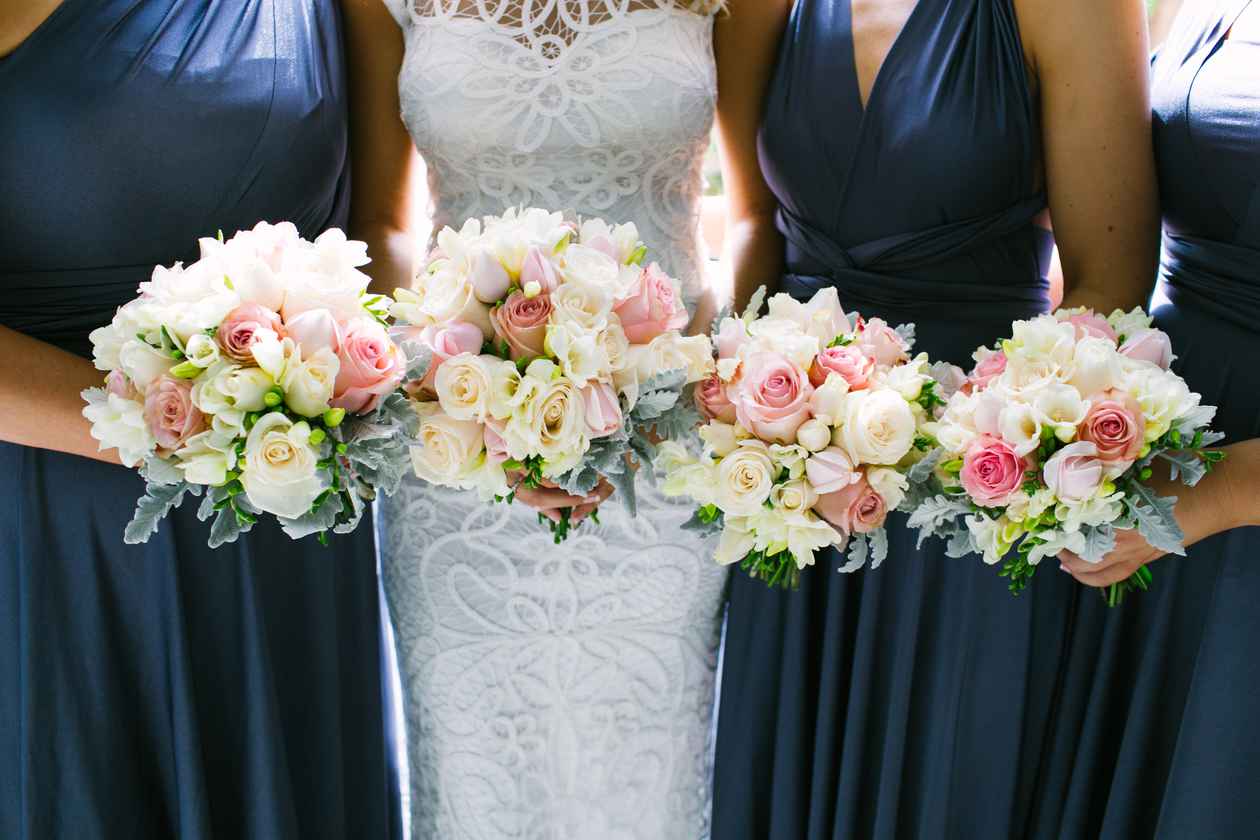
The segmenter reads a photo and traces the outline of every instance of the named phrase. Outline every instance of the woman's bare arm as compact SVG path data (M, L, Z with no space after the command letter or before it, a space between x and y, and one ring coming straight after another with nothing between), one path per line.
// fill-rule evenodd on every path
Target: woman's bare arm
M119 463L116 450L100 451L99 444L89 433L90 423L81 415L85 404L80 395L83 389L103 385L103 374L88 361L46 343L5 327L0 327L0 356L7 359L21 360L21 364L6 364L0 368L0 439L11 443L80 455L115 464Z
M1151 131L1148 46L1145 9L1141 0L1016 0L1027 53L1035 71L1040 95L1046 179L1051 213L1063 270L1065 307L1087 306L1103 312L1145 304L1153 288L1158 260L1160 221Z
M374 291L386 294L411 283L414 257L414 238L409 230L410 190L415 150L401 118L398 79L404 55L403 34L382 0L343 0L350 93L350 133L353 191L350 228L352 237L367 242L372 262L367 268Z
M793 0L730 0L727 12L718 18L715 27L715 48L718 70L718 97L717 126L728 205L724 260L731 275L732 294L736 305L742 307L758 286L777 287L783 267L783 241L773 222L778 203L762 177L757 154L757 138L764 108L764 98L772 76L779 44Z

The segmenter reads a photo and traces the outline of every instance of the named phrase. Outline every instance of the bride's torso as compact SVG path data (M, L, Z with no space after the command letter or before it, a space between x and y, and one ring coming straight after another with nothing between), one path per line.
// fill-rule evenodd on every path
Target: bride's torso
M406 33L406 56L399 79L403 119L428 168L434 228L525 204L616 222L635 221L655 260L681 281L690 301L702 280L702 260L697 229L703 158L708 145L716 97L716 74L712 49L712 15L702 11L715 0L390 0L411 5L396 13Z
M725 572L712 563L712 547L681 527L691 513L640 481L638 517L631 519L615 499L559 547L524 505L483 505L473 496L412 482L379 505L382 571L397 641L407 714L414 837L538 840L694 840L708 835L708 744ZM669 0L413 0L409 12L394 11L406 33L407 53L399 81L404 119L428 168L435 227L528 204L637 226L652 256L682 281L691 298L703 282L697 228L703 157L708 145L716 95L711 17Z

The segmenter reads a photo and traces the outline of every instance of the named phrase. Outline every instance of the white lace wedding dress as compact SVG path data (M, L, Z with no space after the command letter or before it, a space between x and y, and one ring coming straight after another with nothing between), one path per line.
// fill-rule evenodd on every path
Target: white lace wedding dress
M383 576L395 634L407 723L412 837L416 840L691 840L708 837L710 732L725 573L711 559L712 547L680 527L691 511L662 498L640 480L639 517L631 519L614 497L600 510L602 524L584 523L559 547L524 505L483 505L471 495L435 489L413 481L379 508ZM704 280L697 230L702 164L717 97L712 42L709 0L388 0L406 35L406 56L399 81L404 119L427 165L436 227L526 204L637 225L652 254L694 296Z

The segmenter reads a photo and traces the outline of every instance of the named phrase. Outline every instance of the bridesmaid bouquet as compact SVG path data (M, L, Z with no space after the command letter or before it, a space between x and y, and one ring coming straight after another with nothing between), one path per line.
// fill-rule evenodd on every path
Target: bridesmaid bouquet
M1151 326L1151 320L1140 308L1103 317L1082 308L1013 323L1013 337L975 353L976 364L930 428L939 446L913 475L916 500L909 524L920 529L920 540L932 535L947 539L949 556L977 553L1009 579L1009 589L1017 594L1029 584L1041 560L1068 549L1089 562L1100 562L1115 546L1117 529L1136 529L1151 545L1169 553L1184 554L1183 535L1172 513L1176 499L1158 496L1147 484L1156 458L1170 463L1172 478L1193 486L1224 454L1204 448L1224 437L1207 429L1217 409L1200 404L1200 399L1169 367L1174 357L1167 335ZM1148 587L1153 577L1145 566L1127 580L1103 591L1110 606L1119 603L1127 592Z
M850 319L841 309L835 289L828 287L803 304L782 293L770 298L767 315L757 318L765 293L761 289L741 318L721 318L715 331L716 373L700 383L694 394L698 409L709 422L699 430L703 449L698 457L676 442L664 443L658 467L666 473L665 495L689 498L701 506L688 527L721 532L716 562L734 564L772 587L796 588L801 571L815 563L815 551L828 547L848 548L848 561L839 571L852 573L868 562L875 568L887 557L886 514L901 505L907 488L906 472L931 443L920 431L941 400L925 354L911 359L913 327L892 328L880 320Z
M713 371L712 350L707 336L685 338L678 332L689 320L677 283L655 264L643 265L647 252L633 224L613 226L595 218L576 226L543 209L525 209L465 223L460 231L443 228L413 290L397 290L392 312L432 354L433 364L423 379L407 383L420 419L419 445L411 450L416 474L432 484L477 491L484 500L511 502L517 487L556 487L583 497L607 478L634 515L636 460L649 463L655 454L654 435L683 436L699 419L683 391ZM568 510L556 524L540 516L560 543L571 529Z
M202 239L200 259L189 266L157 267L136 298L118 309L110 324L91 333L96 367L107 372L105 387L84 390L85 414L102 449L117 448L124 465L138 466L148 485L124 536L127 543L143 543L156 531L159 521L187 495L204 496L198 515L202 521L212 519L210 547L233 541L267 512L277 518L291 538L349 532L357 526L367 499L396 490L406 469L408 444L418 425L400 386L405 377L422 375L426 355L418 345L406 351L391 339L386 328L388 298L366 294L368 277L357 269L368 262L366 246L333 229L311 242L301 239L292 223L261 224L228 240Z

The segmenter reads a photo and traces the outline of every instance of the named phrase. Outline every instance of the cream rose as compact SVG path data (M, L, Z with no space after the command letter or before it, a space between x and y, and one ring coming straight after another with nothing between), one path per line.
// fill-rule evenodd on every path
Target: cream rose
M280 412L270 412L257 421L247 437L241 479L242 485L251 503L259 509L287 519L298 519L307 513L325 486L317 468L318 455L309 442L311 430L306 422L294 422Z
M265 395L274 385L272 378L259 367L242 368L236 365L224 365L208 371L195 385L192 396L195 405L206 414L216 415L231 411L253 412L263 410Z
M844 422L841 432L845 448L856 461L863 464L892 465L901 460L912 448L916 432L916 422L909 404L897 392L881 389L855 392L849 395L846 401Z
M418 477L433 484L463 488L469 476L477 467L484 450L484 436L481 424L473 421L462 421L451 417L432 403L421 403L416 406L421 422L418 437L419 445L411 448L413 468Z
M766 445L759 441L749 440L743 442L720 462L718 469L716 496L718 505L725 513L736 516L747 516L756 513L769 497L773 488L775 468Z
M437 371L434 386L442 409L455 420L484 422L489 414L490 405L495 399L495 370L502 360L489 356L479 356L468 353L462 353L447 360Z

